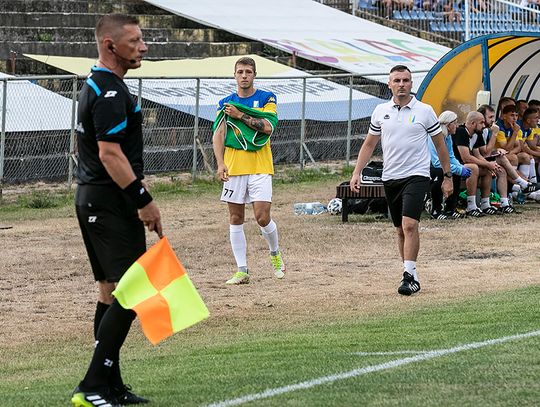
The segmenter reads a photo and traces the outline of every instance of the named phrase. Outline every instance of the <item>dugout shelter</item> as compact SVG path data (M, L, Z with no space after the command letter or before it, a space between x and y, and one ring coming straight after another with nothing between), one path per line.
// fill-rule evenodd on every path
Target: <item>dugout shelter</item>
M477 108L476 103L478 91L488 91L490 99L489 103L495 107L499 99L504 96L508 96L518 99L540 99L540 32L506 32L480 36L466 42L453 49L440 59L428 73L420 85L417 94L417 98L432 106L437 114L449 109L457 113L460 120L463 120L468 112Z

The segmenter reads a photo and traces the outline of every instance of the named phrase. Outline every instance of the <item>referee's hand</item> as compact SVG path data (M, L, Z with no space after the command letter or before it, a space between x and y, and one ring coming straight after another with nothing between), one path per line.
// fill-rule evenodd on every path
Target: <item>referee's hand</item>
M160 211L155 202L151 201L148 205L138 210L139 217L140 219L148 229L150 231L156 232L160 239L163 237L163 233L162 228Z

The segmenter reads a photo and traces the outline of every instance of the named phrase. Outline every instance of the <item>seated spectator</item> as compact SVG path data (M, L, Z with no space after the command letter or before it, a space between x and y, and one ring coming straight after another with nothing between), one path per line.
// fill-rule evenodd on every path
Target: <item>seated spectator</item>
M379 5L382 8L386 18L392 18L393 12L395 10L412 10L414 5L414 0L380 0Z
M448 1L443 5L443 10L444 19L449 22L454 22L461 23L462 0L458 0L456 1Z
M533 157L536 166L530 175L529 181L533 183L537 183L537 175L540 174L540 128L538 127L539 111L533 108L527 108L523 114L523 118L521 128L525 142L524 145L524 151Z
M448 151L450 160L451 170L453 177L453 185L454 191L452 195L447 198L443 211L443 196L441 188L444 175L437 153L436 149L431 139L429 139L429 146L431 157L431 165L430 169L431 181L431 189L432 209L431 216L435 219L457 219L465 216L456 210L461 180L463 178L467 179L466 183L467 187L468 195L476 193L479 170L477 164L461 164L455 156L453 151L452 136L455 132L457 127L457 114L451 111L445 111L439 117L439 121Z
M528 180L531 173L535 174L535 168L534 159L524 151L524 145L523 133L517 123L517 113L515 105L506 105L502 110L501 116L497 124L499 127L499 131L496 137L495 147L507 150L506 156L514 168L517 168L522 178ZM516 188L513 192L519 192Z
M469 195L467 198L467 216L480 217L489 214L497 214L496 209L490 203L489 199L491 188L492 177L496 177L498 191L501 197L500 213L514 213L515 209L510 205L507 192L507 170L496 160L504 161L509 170L513 169L503 155L495 160L489 161L480 154L480 147L484 146L484 140L480 133L484 130L485 122L484 117L480 112L472 111L467 116L465 124L457 128L456 133L453 137L455 157L462 163L474 163L479 167L479 171L481 199L480 211L476 206L476 196ZM528 186L528 182L517 176L514 180L517 184L521 184L525 190Z
M483 142L487 145L479 147L480 154L489 161L494 161L502 167L503 167L507 175L507 179L513 184L516 185L517 192L527 191L528 192L535 189L522 178L521 178L517 171L510 162L507 157L507 150L500 148L496 148L496 137L500 130L495 121L495 111L490 105L483 105L478 108L478 112L484 115L485 127L482 133ZM500 191L498 191L501 196L508 198L508 184Z

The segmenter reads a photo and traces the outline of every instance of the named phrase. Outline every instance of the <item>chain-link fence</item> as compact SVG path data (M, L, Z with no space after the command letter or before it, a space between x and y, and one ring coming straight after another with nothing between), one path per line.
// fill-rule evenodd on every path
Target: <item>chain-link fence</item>
M356 154L367 129L370 116L375 106L388 97L386 86L379 82L347 74L343 75L267 78L256 79L256 87L275 92L278 100L278 114L280 121L271 141L275 164L296 163L303 167L305 163L326 160L343 160L347 162ZM76 145L76 120L77 96L85 77L67 76L13 77L0 78L1 143L0 148L0 180L3 185L37 181L73 182L77 162ZM236 83L230 78L127 78L126 82L131 92L140 102L144 117L144 150L145 170L148 174L181 171L190 171L195 179L200 172L212 172L215 166L212 147L212 126L219 100L236 90Z

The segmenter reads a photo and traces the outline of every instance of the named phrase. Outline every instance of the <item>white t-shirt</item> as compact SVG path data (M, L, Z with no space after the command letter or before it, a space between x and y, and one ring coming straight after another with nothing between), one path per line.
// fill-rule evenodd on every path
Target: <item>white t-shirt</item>
M430 177L430 155L428 145L428 137L432 137L441 133L440 125L432 107L419 101L414 96L409 103L401 108L392 100L377 106L372 114L369 133L376 136L381 136L381 142L383 154L383 170L382 181L403 179L415 175Z

